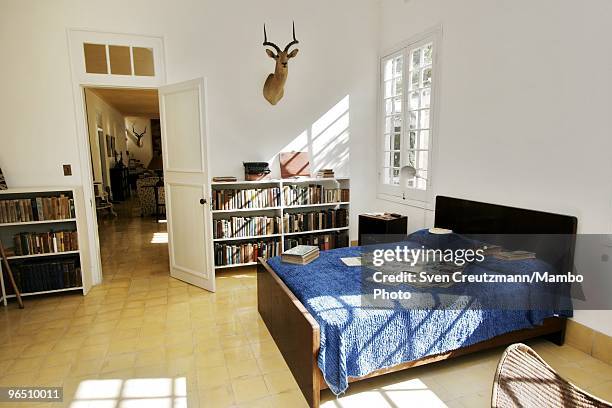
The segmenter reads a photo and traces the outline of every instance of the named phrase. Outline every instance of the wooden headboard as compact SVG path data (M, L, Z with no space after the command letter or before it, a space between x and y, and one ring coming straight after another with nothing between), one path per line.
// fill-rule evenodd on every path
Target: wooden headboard
M451 229L455 232L461 234L576 234L577 228L577 217L570 216L512 207L473 201L445 196L437 196L435 210L435 227Z
M450 229L459 234L466 235L513 250L525 250L535 252L540 259L544 260L562 273L573 271L573 264L577 217L479 202L443 196L436 196L434 227Z

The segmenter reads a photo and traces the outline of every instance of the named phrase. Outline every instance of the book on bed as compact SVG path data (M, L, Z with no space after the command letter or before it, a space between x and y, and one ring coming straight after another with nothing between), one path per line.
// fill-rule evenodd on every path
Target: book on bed
M299 245L295 247L284 252L281 257L281 261L286 263L299 264L305 265L311 262L319 257L319 249L317 246L303 245Z

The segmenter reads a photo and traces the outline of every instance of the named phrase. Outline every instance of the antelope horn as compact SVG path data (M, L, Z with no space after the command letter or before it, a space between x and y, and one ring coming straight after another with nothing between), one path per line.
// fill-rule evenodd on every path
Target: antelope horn
M297 44L300 42L296 39L295 30L295 24L293 20L293 41L292 41L288 44L287 45L284 50L286 52L288 52L289 48L293 45Z
M277 52L277 54L280 54L281 52L280 48L275 44L267 41L267 36L265 24L264 25L264 40L263 45L273 47Z

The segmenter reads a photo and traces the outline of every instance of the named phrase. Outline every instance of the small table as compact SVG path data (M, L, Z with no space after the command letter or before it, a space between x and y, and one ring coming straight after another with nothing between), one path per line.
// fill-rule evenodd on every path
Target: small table
M362 235L407 235L407 217L399 214L382 213L380 214L359 214L358 233L358 245L362 246ZM382 237L381 236L381 242L389 241ZM390 243L396 241L396 239L391 239Z

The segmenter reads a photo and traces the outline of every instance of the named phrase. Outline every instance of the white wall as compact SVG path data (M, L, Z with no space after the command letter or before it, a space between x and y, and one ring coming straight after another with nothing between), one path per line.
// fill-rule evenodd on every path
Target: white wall
M128 116L130 117L125 117L125 127L129 130L128 134L127 145L130 157L139 160L146 169L153 156L153 147L151 131L151 122L150 118ZM136 137L133 135L132 130L133 126L138 133L142 133L146 127L146 132L141 140L142 146L138 146Z
M350 102L350 128L348 133L341 129L345 116L317 141L328 138L331 131L341 135L342 144L316 157L320 166L338 161L339 175L352 175L353 201L352 216L368 209L375 176L373 172L375 156L372 150L374 131L378 36L378 4L372 0L297 1L268 0L255 2L185 0L172 2L128 1L111 0L103 2L72 0L60 2L42 2L34 0L2 0L0 16L0 53L8 63L0 64L0 75L4 97L0 99L0 114L5 127L0 134L0 164L8 182L15 186L55 185L60 184L81 185L79 165L78 155L66 29L72 27L114 32L155 35L164 37L167 81L171 83L204 76L208 79L208 109L212 176L229 174L243 176L242 161L268 160L301 135L318 136L312 125L347 96ZM290 64L284 99L275 107L269 105L262 97L262 85L275 64L264 52L262 26L267 22L269 39L283 46L291 39L291 20L295 20L300 53ZM73 177L62 177L61 166L64 162L73 164ZM347 144L350 148L351 162L347 162ZM323 148L320 143L312 148L318 152Z
M115 150L119 153L123 152L124 164L126 159L126 146L124 117L120 112L110 105L89 89L85 90L87 114L87 120L92 158L94 181L102 182L102 168L101 157L106 161L106 180L110 183L110 168L115 165L115 159L114 155L109 158L105 149L102 156L100 152L97 129L100 124L105 136L103 146L106 150L106 135L110 135L115 137Z
M450 0L383 0L381 15L381 49L387 49L434 26L442 24L441 73L439 131L436 137L434 192L440 194L578 216L580 233L610 233L612 229L612 171L610 125L610 108L612 104L612 54L609 43L612 33L612 2L605 0L548 0L534 1L468 0L459 2ZM433 216L431 212L377 200L377 209L402 212L409 215L411 230L432 224ZM576 320L612 336L612 313L576 311Z

